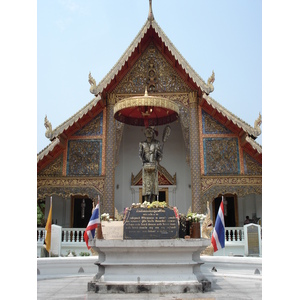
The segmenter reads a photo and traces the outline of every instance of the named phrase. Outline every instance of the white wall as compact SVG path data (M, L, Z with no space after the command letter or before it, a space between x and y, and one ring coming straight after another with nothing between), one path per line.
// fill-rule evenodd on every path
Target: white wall
M143 132L144 128L127 125L125 125L119 151L119 163L115 170L115 205L118 211L121 212L132 203L132 193L130 188L131 184L131 172L135 177L142 167L142 163L139 157L139 142L146 140ZM176 201L176 205L181 213L187 214L186 213L191 204L191 190L189 187L191 180L190 168L186 161L186 153L180 123L178 122L170 123L171 129L171 134L164 146L163 153L163 157L161 164L172 176L176 173L177 178ZM156 128L160 134L155 138L161 142L162 138L162 134L165 126L160 126ZM116 186L119 185L118 190Z

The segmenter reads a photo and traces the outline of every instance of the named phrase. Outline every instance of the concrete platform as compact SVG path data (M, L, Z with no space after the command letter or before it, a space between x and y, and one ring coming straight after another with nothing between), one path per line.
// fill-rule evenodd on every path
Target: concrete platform
M93 257L53 258L41 259L37 259L37 266L38 270L37 281L37 299L134 299L192 299L196 300L203 299L228 299L232 300L251 299L262 299L262 258L238 257L201 257L201 261L205 264L201 265L202 274L211 282L211 291L204 292L182 293L172 291L168 294L158 292L149 295L140 289L140 293L133 293L127 294L124 292L112 295L110 294L96 293L92 291L88 292L87 287L88 283L92 281L98 267L94 264L97 260L97 256ZM266 298L270 298L271 294L280 295L280 289L285 287L280 278L280 282L271 285L272 290L266 290L264 285L264 291ZM15 295L18 292L23 295L27 293L27 289L14 290L11 288L8 294L15 299L20 299ZM273 299L283 299L286 297L271 297ZM293 289L286 291L286 293L293 293ZM293 276L285 278L292 280ZM269 276L265 277L268 282ZM274 275L278 274L274 271ZM289 299L294 297L287 297ZM67 264L69 265L66 269Z
M55 279L45 279L37 281L37 299L45 300L50 299L87 299L91 300L96 299L106 300L133 299L131 300L140 299L142 300L147 299L155 300L159 299L168 300L175 299L179 300L190 299L198 300L202 299L219 300L242 300L258 300L262 299L262 279L261 275L255 275L239 277L215 273L213 274L205 274L212 284L212 290L204 293L178 293L162 294L158 293L148 294L142 292L129 295L125 293L114 294L112 299L112 294L101 294L87 291L87 282L91 281L93 277L92 275L82 276L74 276Z
M98 272L95 276L92 282L88 283L88 290L100 293L138 293L141 291L149 293L157 293L188 292L192 293L210 290L210 282L201 274L201 266L203 263L200 258L200 253L209 245L210 241L206 239L192 239L188 240L180 239L155 239L151 240L95 240L90 243L93 250L99 254L97 263L98 267Z

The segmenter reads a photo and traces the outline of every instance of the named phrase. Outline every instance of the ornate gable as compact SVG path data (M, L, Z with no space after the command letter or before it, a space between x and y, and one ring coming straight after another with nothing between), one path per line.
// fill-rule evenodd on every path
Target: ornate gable
M126 76L122 80L115 89L113 93L124 94L135 94L139 93L143 94L145 90L145 86L147 86L149 92L165 93L166 92L189 92L190 89L176 72L167 60L166 60L153 43L151 43Z
M84 126L83 127L83 128L78 131L73 135L75 136L97 136L102 135L103 131L103 112L101 112L101 113Z
M49 176L60 176L62 175L63 161L63 156L62 154L58 157L46 167L40 172L39 173L38 175Z
M202 111L202 126L203 134L225 134L232 133L230 130L216 120L204 111Z
M262 165L260 164L255 160L248 154L245 151L243 155L244 161L244 170L245 174L250 175L262 175Z

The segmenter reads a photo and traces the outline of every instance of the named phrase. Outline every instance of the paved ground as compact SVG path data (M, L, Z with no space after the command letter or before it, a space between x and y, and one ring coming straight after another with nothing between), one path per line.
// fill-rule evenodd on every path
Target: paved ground
M92 275L66 277L55 279L42 279L37 281L37 299L41 299L45 300L50 299L91 299L112 300L127 299L131 300L140 299L149 299L153 300L158 299L166 300L175 299L179 300L190 299L198 300L202 299L211 300L249 300L247 299L257 300L262 299L262 278L260 275L246 276L229 276L218 274L212 274L206 278L212 282L212 291L210 292L193 294L132 294L97 294L93 292L87 292L87 283L92 280Z

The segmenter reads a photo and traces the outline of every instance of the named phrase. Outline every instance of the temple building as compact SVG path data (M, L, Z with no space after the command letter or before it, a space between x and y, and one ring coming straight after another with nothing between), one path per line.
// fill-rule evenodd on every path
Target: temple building
M126 124L117 120L114 115L114 108L122 99L144 95L146 86L149 95L159 97L177 104L179 112L177 119L170 123L171 133L163 148L163 157L158 168L159 200L177 207L180 213L186 214L190 207L193 212L206 213L208 200L214 221L222 195L225 197L225 225L231 227L242 226L247 215L256 220L262 216L262 147L255 140L261 133L261 114L252 127L229 111L209 95L214 89L215 72L205 81L199 76L175 47L154 19L150 0L149 15L144 25L121 57L103 79L99 83L89 74L90 91L95 97L80 110L56 128L52 128L51 122L45 117L46 136L50 141L49 145L37 154L37 203L45 203L45 217L48 213L50 195L53 200L53 222L64 227L85 228L91 215L92 205L100 195L101 213L108 213L113 217L117 210L120 214L133 203L142 202L142 163L139 157L139 142L145 140L144 127ZM165 125L159 125L154 128L158 134L155 138L162 143L162 136Z

